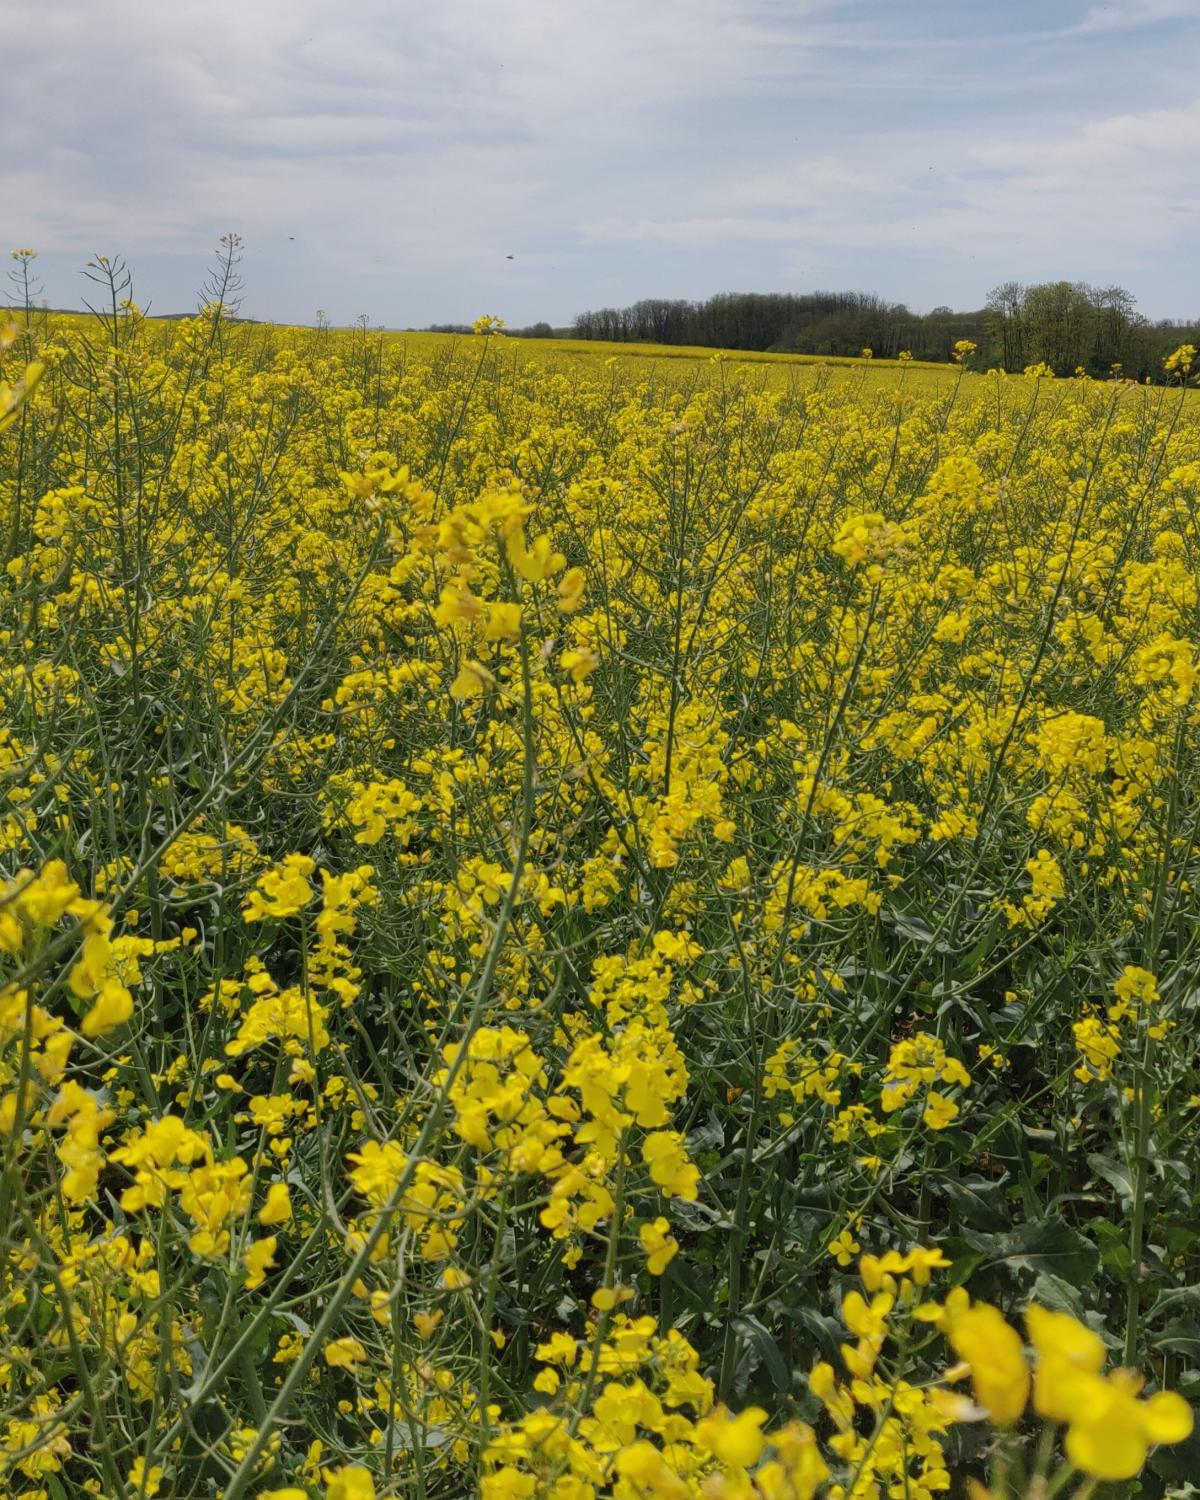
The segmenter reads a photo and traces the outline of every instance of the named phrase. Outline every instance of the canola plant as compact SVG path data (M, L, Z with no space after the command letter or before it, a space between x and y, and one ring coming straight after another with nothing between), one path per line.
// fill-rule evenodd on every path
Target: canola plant
M178 322L145 319L101 260L113 296L93 320L18 315L0 354L0 857L0 1315L0 1496L328 1500L481 1496L488 1500L860 1500L1110 1493L1164 1494L1200 1467L1190 1436L1200 1342L1196 1029L1200 788L1200 428L1185 348L1166 388L964 369L765 364L517 344L485 318L468 339L255 327L215 304Z

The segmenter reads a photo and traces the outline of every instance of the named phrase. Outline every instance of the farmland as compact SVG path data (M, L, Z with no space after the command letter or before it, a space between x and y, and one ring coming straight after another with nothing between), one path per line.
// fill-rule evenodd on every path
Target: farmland
M1093 1493L1162 1493L1200 1468L1187 1401L1200 1396L1200 1083L1196 1055L1200 776L1200 422L1185 352L1169 386L588 343L280 328L232 323L217 306L175 322L147 320L114 297L103 317L18 320L0 364L0 703L0 1116L3 1120L0 1496L203 1496L775 1500L966 1493Z

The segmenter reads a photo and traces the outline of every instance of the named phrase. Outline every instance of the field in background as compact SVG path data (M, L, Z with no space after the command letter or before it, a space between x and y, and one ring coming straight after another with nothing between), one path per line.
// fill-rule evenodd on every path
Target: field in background
M658 369L670 360L677 373L686 368L697 378L708 379L708 372L700 367L716 363L731 369L766 366L773 381L785 382L815 377L815 371L852 370L878 384L889 376L901 377L910 386L924 384L932 374L942 382L955 380L959 372L953 364L758 352L640 343L609 343L591 340L515 338L504 341L512 359L564 364L565 369L580 362L590 365L605 364L610 360L645 362L649 369ZM403 350L419 358L435 358L463 342L470 345L473 335L418 331L330 329L321 336L314 329L270 324L254 324L266 338L304 341L309 335L331 337L349 348L356 339L381 340L392 350ZM50 315L54 326L86 337L90 315L57 313ZM147 326L167 329L179 319L148 316ZM0 317L21 317L20 311L0 312Z
M145 320L114 297L111 317L19 323L0 354L0 767L0 1309L0 1495L459 1500L810 1500L814 1496L1015 1495L1176 1492L1200 1464L1188 1401L1200 1395L1200 1260L1196 953L1200 947L1200 419L1186 389L634 346L260 327L226 319Z
M755 365L768 366L777 371L790 369L839 368L882 376L891 373L935 372L952 377L957 373L954 365L914 361L853 359L841 357L742 351L644 343L609 343L591 340L521 338L509 341L509 346L519 352L527 347L530 353L552 360L557 357L580 358L593 362L611 359L645 360L655 364L667 360L698 364L715 362L735 367ZM403 339L450 338L454 335L404 334Z

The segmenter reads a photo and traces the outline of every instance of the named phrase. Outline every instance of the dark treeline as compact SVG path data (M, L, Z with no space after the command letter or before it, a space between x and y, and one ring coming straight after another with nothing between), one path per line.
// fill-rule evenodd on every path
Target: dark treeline
M1162 360L1182 342L1200 342L1200 322L1149 322L1137 312L1134 297L1124 289L1061 281L1030 286L1010 281L992 291L984 308L960 313L943 306L921 315L869 292L816 292L805 294L725 293L701 302L649 298L625 308L607 308L579 314L572 331L574 338L856 357L868 348L876 357L893 358L906 351L919 361L947 362L959 341L968 340L978 347L970 365L1017 371L1042 362L1061 375L1081 368L1091 375L1108 375L1116 365L1130 378L1162 378Z

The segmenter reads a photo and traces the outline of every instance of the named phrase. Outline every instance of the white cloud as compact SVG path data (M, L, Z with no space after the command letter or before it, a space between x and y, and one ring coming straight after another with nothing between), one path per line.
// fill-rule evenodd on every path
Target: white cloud
M898 10L880 0L447 0L437 7L411 0L107 0L8 0L6 144L0 199L12 238L81 261L98 248L159 260L165 297L177 306L194 280L178 281L225 228L246 236L248 278L265 311L297 317L337 293L394 321L466 316L486 304L520 316L564 316L597 296L677 290L684 294L820 274L922 299L920 254L950 285L931 292L933 300L972 300L995 269L1031 277L1051 262L1111 266L1112 279L1146 264L1151 250L1179 255L1195 223L1200 107L1171 111L1146 97L1170 20L1185 13L1175 0L1128 0L1118 15L1143 29L1109 44L1104 7L1066 0L1074 28L1043 31L1039 50L1027 46L1034 6L1015 0L1008 38L979 35L991 9L922 0ZM1117 75L1130 105L1123 113L1095 108ZM912 292L897 284L897 266L918 277Z

